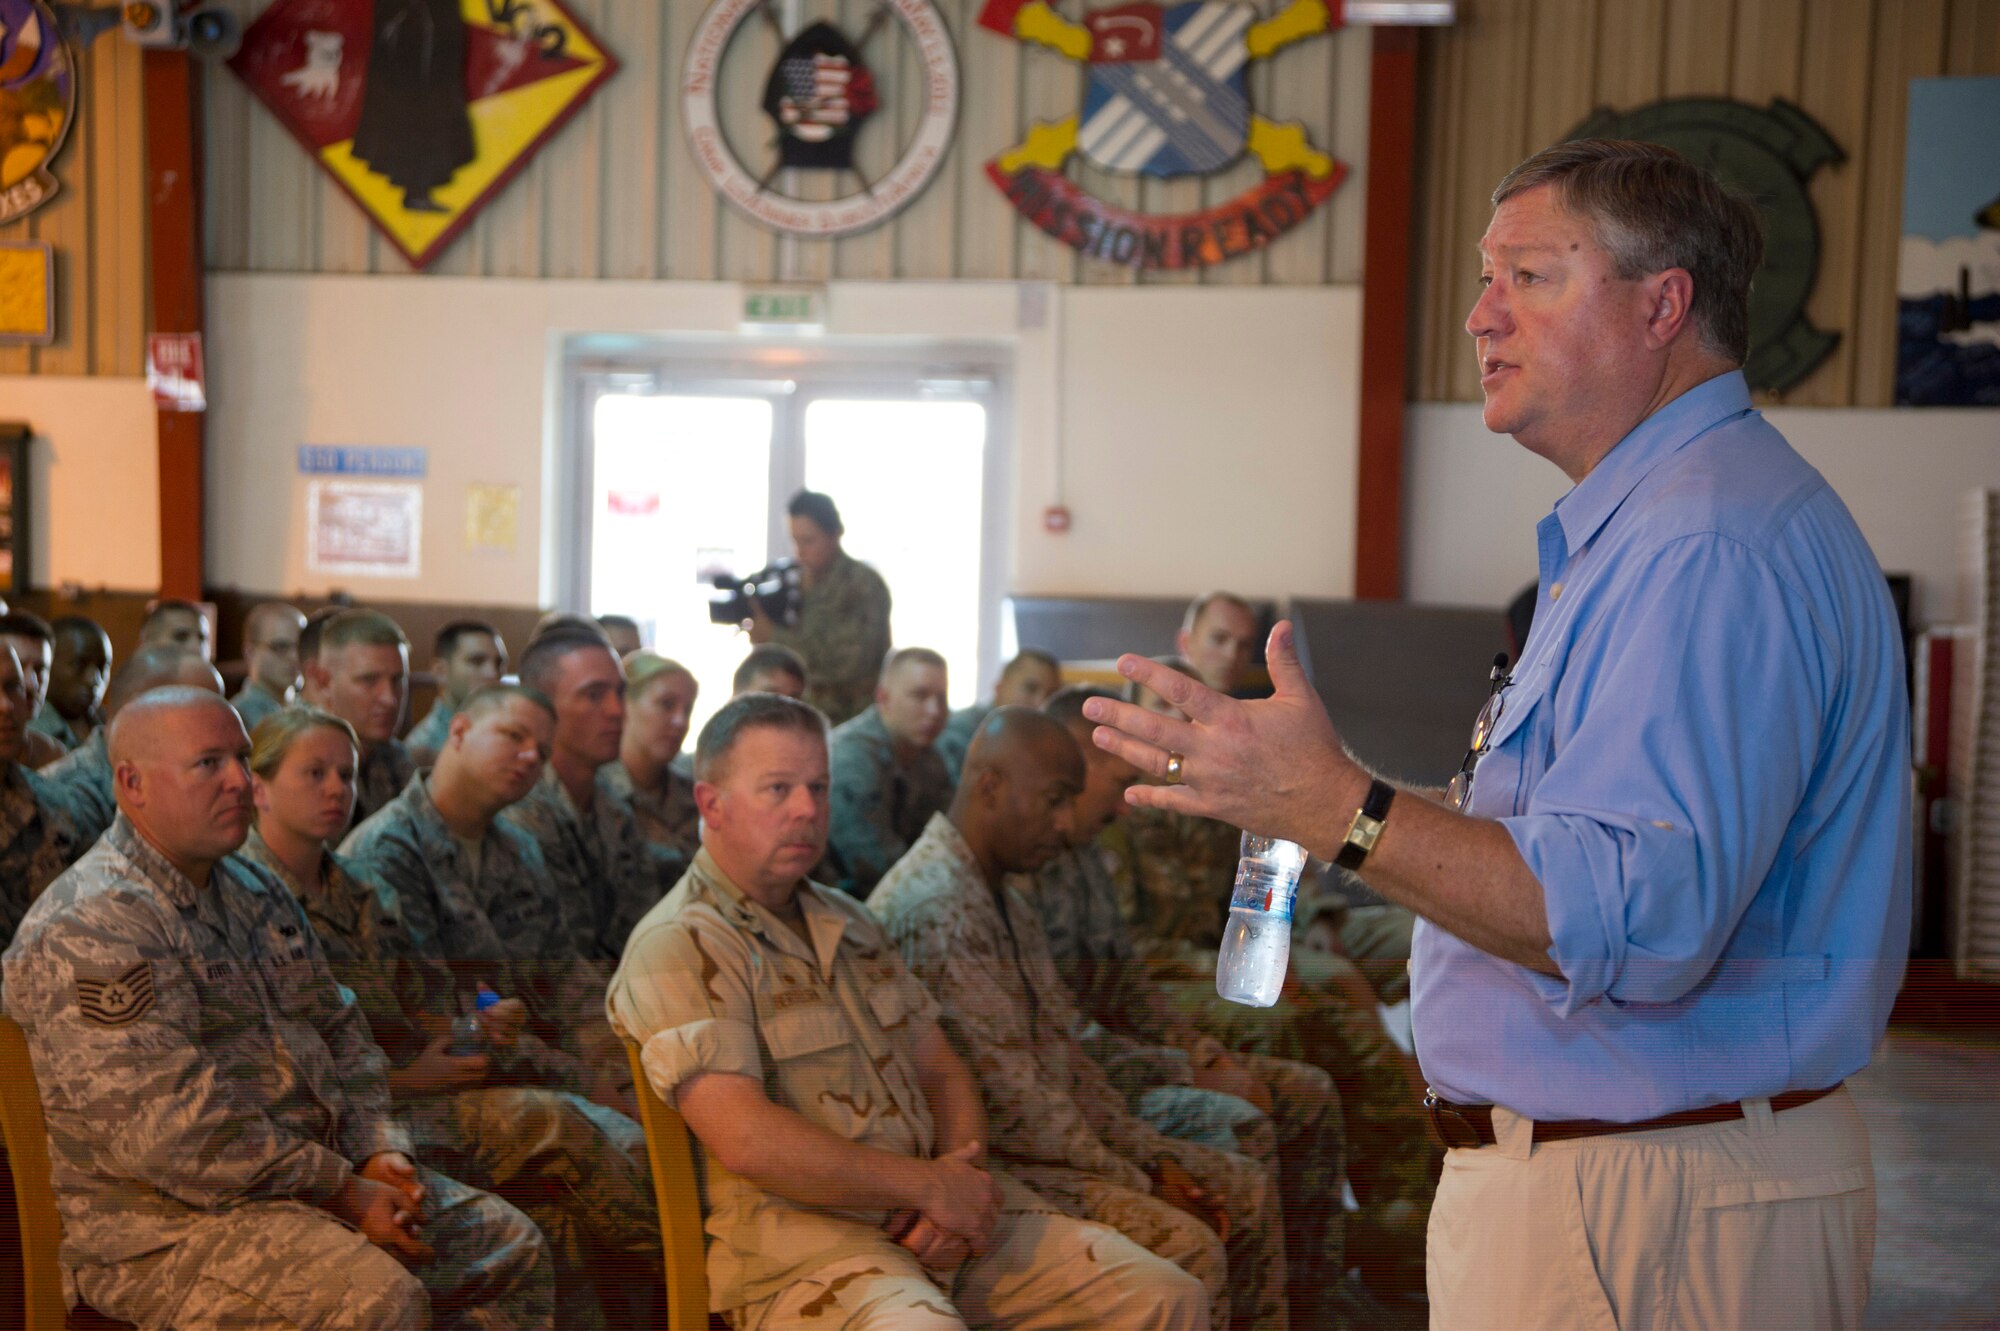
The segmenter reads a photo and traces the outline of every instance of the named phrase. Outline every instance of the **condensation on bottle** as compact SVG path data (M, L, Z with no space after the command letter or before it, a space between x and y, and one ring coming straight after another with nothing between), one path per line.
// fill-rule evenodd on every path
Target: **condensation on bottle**
M1270 1007L1278 1000L1288 963L1294 898L1307 855L1301 846L1288 841L1245 833L1242 838L1240 856L1227 924L1218 957L1216 983L1218 995L1230 1001L1253 1007Z

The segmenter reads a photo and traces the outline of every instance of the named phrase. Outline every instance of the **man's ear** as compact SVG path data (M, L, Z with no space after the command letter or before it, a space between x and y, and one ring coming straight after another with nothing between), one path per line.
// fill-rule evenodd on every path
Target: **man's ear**
M1646 280L1648 344L1656 349L1664 349L1684 333L1692 332L1691 317L1694 289L1693 279L1686 269L1672 267Z
M138 807L143 807L145 802L145 785L144 776L137 764L128 760L117 764L113 772L114 793L124 802L127 798Z
M693 787L693 793L703 825L711 827L716 825L723 803L723 793L720 787L710 782L697 780Z

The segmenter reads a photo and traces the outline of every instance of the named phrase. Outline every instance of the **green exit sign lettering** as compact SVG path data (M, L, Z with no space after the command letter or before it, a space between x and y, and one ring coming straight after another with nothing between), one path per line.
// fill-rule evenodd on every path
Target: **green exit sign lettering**
M771 287L767 288L746 288L744 292L742 323L747 328L782 328L788 331L821 331L825 323L825 290L820 287Z

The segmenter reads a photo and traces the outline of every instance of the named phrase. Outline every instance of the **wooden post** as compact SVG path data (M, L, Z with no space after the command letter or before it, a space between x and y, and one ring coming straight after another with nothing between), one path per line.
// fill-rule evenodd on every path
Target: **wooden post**
M142 56L151 305L148 331L203 333L198 84L192 56L186 50L146 50ZM204 412L157 412L162 596L201 601L204 591Z
M1364 600L1394 600L1402 598L1403 455L1410 261L1415 141L1417 32L1410 27L1378 27L1373 32L1365 226L1355 576L1355 597Z

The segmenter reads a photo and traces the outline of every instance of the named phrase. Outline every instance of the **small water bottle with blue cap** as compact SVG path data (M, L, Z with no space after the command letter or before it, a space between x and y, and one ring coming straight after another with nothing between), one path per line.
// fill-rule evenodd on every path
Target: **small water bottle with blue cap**
M1271 1007L1280 995L1288 964L1294 899L1307 854L1297 843L1247 833L1243 834L1239 862L1227 925L1218 957L1216 983L1218 995L1230 1001L1253 1007Z
M488 1045L479 1015L501 1001L501 996L482 982L476 990L475 1012L462 1015L454 1019L451 1028L451 1040L445 1052L453 1057L470 1057L488 1053Z

